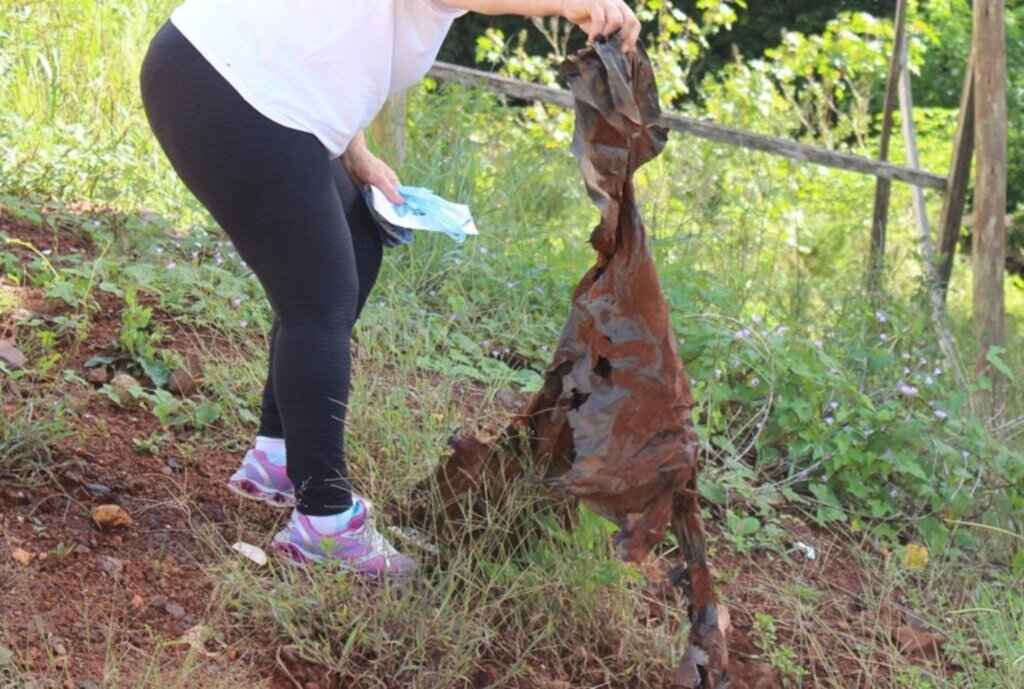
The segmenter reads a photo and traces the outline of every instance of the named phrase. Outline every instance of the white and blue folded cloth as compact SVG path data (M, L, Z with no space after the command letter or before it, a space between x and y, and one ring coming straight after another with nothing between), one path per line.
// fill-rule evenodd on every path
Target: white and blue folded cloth
M420 230L444 233L458 243L463 243L468 235L478 235L477 229L467 206L445 200L426 188L400 185L396 188L406 201L400 205L393 204L377 187L369 186L364 193L367 204L380 227L383 241L389 247L413 241L413 230Z

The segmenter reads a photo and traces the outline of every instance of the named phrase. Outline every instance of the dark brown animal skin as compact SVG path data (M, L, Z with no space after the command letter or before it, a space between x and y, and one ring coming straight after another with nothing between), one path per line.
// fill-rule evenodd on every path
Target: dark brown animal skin
M698 443L692 420L693 400L651 254L648 239L634 199L633 173L661 152L668 132L654 124L660 113L653 70L642 48L623 55L615 39L601 42L566 59L560 70L572 89L576 105L576 129L572 146L590 196L602 215L589 240L599 256L574 291L572 308L542 388L493 446L471 437L452 440L452 456L439 470L433 482L445 505L442 515L423 505L413 511L413 519L451 533L473 513L483 513L501 493L501 486L524 473L518 458L529 457L531 473L548 477L545 482L577 498L619 526L615 549L623 559L641 561L660 541L671 523L687 563L672 573L672 580L689 597L690 642L673 682L675 687L722 689L728 685L726 640L718 624L716 601L705 554L705 544L696 485Z

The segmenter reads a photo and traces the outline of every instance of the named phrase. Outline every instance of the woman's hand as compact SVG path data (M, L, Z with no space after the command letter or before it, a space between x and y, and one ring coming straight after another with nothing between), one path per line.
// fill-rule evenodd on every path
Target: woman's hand
M608 36L622 29L621 45L624 52L629 52L634 48L641 30L640 22L630 7L622 0L434 0L450 7L464 9L487 15L497 15L516 14L529 17L560 16L581 27L588 35L588 39L591 43L601 36Z
M633 49L640 34L641 24L632 10L623 0L562 0L562 14L566 19L579 26L588 34L588 39L591 43L600 37L610 36L618 30L622 31L621 43L624 53Z
M389 165L371 153L367 147L362 132L353 139L348 148L342 156L342 163L355 182L360 185L373 185L382 191L389 201L397 205L405 204L405 199L396 191L400 183L398 176Z

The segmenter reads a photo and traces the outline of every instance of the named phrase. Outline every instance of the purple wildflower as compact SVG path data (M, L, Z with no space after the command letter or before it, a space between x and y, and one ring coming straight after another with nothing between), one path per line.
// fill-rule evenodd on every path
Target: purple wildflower
M915 396L920 392L917 388L902 381L901 380L899 387L901 394L911 397Z

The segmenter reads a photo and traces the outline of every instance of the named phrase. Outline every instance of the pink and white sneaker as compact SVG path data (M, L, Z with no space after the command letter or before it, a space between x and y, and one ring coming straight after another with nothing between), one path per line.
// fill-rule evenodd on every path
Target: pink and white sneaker
M265 502L275 507L284 508L293 507L295 503L293 486L286 472L286 467L282 457L271 458L267 453L254 448L247 452L239 469L228 479L227 486L231 491L243 497Z
M274 536L272 545L284 558L287 563L302 567L322 563L333 569L355 572L376 580L408 578L418 570L414 560L398 552L377 530L369 517L369 509L362 499L355 498L351 514L345 527L332 533L321 533L315 529L306 515L293 511L289 521L285 528Z
M238 470L228 479L227 486L229 490L244 498L265 502L276 508L294 508L295 500L293 485L287 475L284 455L276 455L253 448L247 452ZM353 491L353 500L362 500L370 510L373 504L369 499Z

